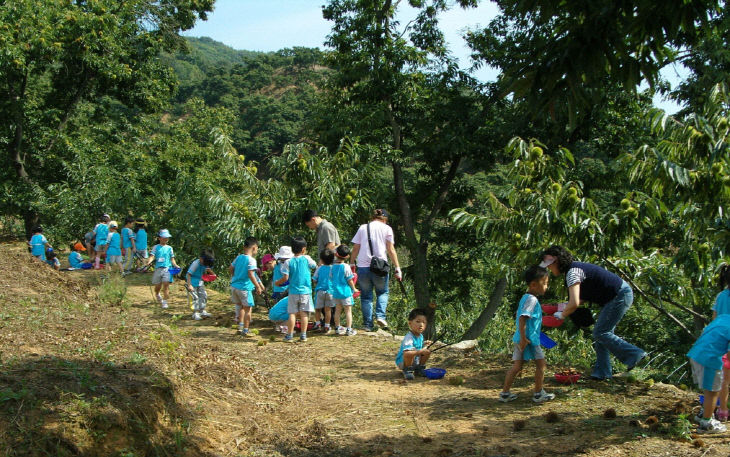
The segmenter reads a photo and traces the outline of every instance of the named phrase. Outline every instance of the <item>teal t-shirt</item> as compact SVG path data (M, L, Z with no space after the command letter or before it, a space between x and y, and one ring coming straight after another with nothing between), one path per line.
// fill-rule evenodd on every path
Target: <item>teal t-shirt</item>
M525 293L520 301L516 315L516 330L513 339L513 343L519 343L520 339L519 322L520 317L524 315L528 317L526 324L526 337L533 346L540 346L540 336L542 320L542 309L537 298L533 294Z
M198 287L203 284L202 277L207 268L201 264L200 259L196 259L196 260L192 262L189 268L188 267L187 275L190 275L190 285L194 287Z
M30 241L31 247L31 252L33 256L42 256L45 261L45 247L47 240L44 235L40 234L36 234L32 236Z
M723 367L722 356L727 353L730 345L730 314L721 314L707 325L700 336L687 354L687 356L704 366L713 370L721 370Z
M315 290L318 291L325 291L330 294L332 293L331 280L331 273L332 265L320 265L317 269L312 277L313 280L317 282Z
M403 339L398 353L395 360L397 366L403 363L403 353L408 350L421 350L423 347L423 343L424 339L423 334L416 336L411 333L413 332L408 332Z
M231 286L237 289L250 291L255 289L255 286L249 277L249 271L256 270L257 266L256 259L244 254L239 254L234 260L231 265L232 265L234 269L233 276L231 280Z
M343 263L337 263L332 266L331 274L332 282L332 294L334 299L344 299L352 296L352 290L348 282L354 276L349 266Z
M132 240L136 238L132 229L127 227L123 227L121 232L122 234L122 247L126 249L127 249L132 247Z
M301 294L299 295L311 294L312 290L311 285L311 270L317 267L316 263L307 255L300 255L287 260L282 267L282 274L289 276L289 294Z
M68 259L69 264L71 268L81 268L81 264L83 263L83 259L81 254L78 252L74 251L69 254Z
M171 259L175 257L174 252L171 246L167 245L162 245L158 244L153 247L152 254L155 258L155 268L170 268L172 265Z
M100 223L95 227L96 239L96 246L103 246L107 244L107 239L109 231L107 224Z
M273 288L273 292L280 292L278 293L284 292L287 290L287 286L276 286L275 283L283 276L281 272L281 266L282 264L277 261L273 269L273 277L272 281L274 284Z
M147 234L146 230L142 228L141 228L137 231L136 236L136 249L139 250L147 250L148 237Z
M122 256L121 249L121 243L120 245L121 237L118 232L111 232L108 237L108 241L107 256Z
M725 314L730 314L730 289L726 289L717 295L713 309L718 315Z

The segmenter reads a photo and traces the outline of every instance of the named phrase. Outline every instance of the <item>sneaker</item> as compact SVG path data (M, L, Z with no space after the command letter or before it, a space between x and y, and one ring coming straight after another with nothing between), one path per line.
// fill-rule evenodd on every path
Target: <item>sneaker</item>
M347 336L353 336L357 334L357 331L354 329L346 329L345 334Z
M376 321L377 324L384 329L387 329L388 327L387 321L386 320L381 318L377 318Z
M345 335L346 333L346 328L342 326L340 326L336 328L336 334L339 335Z
M364 326L360 328L362 329L362 330L366 332L373 332L373 328L368 326Z
M194 312L192 315L192 319L198 321L202 319L201 314L197 312Z
M719 407L715 414L717 420L721 422L724 422L728 420L729 415L729 411L726 409L719 409Z
M405 380L414 380L414 372L409 370L410 369L404 369L403 372Z
M285 325L281 325L280 328L281 333L286 334L288 334L288 327Z
M315 323L313 328L311 329L315 332L318 332L322 330L322 325L319 321Z
M164 300L162 300L161 303L161 308L163 309L167 309L169 308L168 303Z
M294 338L294 337L293 333L287 333L284 337L284 341L287 342L293 342Z
M212 317L212 314L206 311L207 310L203 310L200 312L200 316L204 318L211 317Z
M244 328L240 330L240 334L243 336L251 336L250 331L248 328Z
M425 365L419 365L421 364L417 365L416 364L414 371L416 376L422 377L426 377L425 370Z
M307 337L306 333L301 333L300 336L300 342L305 342L307 341Z
M331 333L331 327L329 326L324 326L322 330L322 332L325 336L326 335Z
M627 366L626 373L627 373L633 370L639 363L642 360L647 356L647 353L644 353L635 363L629 366Z
M504 403L513 401L517 399L519 397L515 394L510 392L501 392L499 396L499 401Z
M722 424L717 420L713 418L707 419L702 418L699 422L699 426L698 430L707 433L722 433L727 431L726 426Z
M532 400L536 403L541 403L552 400L555 398L555 394L545 392L544 389L539 392L534 394Z

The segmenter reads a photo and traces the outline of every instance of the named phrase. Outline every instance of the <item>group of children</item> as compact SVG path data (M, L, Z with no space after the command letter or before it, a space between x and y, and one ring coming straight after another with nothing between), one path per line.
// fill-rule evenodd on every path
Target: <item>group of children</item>
M124 225L120 233L117 221L111 219L108 214L103 214L94 228L85 234L86 248L89 253L89 257L94 260L94 269L102 269L101 260L105 258L106 269L110 270L116 267L119 272L128 272L132 270L136 259L144 263L148 257L146 223L144 219L127 216L124 221Z
M302 237L293 237L290 246L282 246L275 255L266 254L263 259L263 270L272 270L273 298L278 301L270 312L270 316L281 316L272 318L284 335L284 341L293 341L297 320L300 327L299 341L307 341L309 313L316 312L313 330L327 334L332 331L331 324L333 317L336 334L352 336L357 333L352 327L352 315L353 297L356 293L354 275L346 262L350 255L350 249L345 245L338 245L335 250L327 249L320 253L320 263L315 262L307 253L307 241ZM243 253L237 256L229 267L231 278L231 299L236 308L236 318L240 335L249 336L253 304L253 293L262 294L266 289L256 273L259 244L255 238L249 236L244 242ZM344 310L346 326L341 326L341 315Z

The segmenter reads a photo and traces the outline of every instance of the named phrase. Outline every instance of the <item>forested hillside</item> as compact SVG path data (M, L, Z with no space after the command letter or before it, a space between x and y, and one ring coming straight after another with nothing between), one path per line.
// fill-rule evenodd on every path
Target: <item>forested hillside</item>
M672 382L688 382L685 353L711 318L720 265L728 261L730 186L729 94L727 73L730 20L723 1L624 2L607 7L551 1L499 2L500 14L489 26L466 33L477 64L497 68L499 80L486 84L455 64L439 26L439 15L449 8L470 8L477 0L411 2L419 13L411 24L397 22L399 2L329 0L322 11L333 27L327 41L328 51L296 47L269 53L235 50L207 38L183 38L180 34L211 13L212 0L38 2L21 0L0 3L0 84L2 88L0 142L5 152L0 158L0 211L4 235L26 239L35 225L43 224L45 235L59 248L82 237L102 215L145 217L152 232L168 227L181 263L190 263L205 247L215 251L221 266L230 264L248 235L261 239L261 252L274 252L298 233L313 243L316 235L300 222L303 211L314 208L333 222L346 242L378 207L388 208L405 274L404 292L394 282L388 315L394 330L405 332L407 309L417 306L435 310L427 336L443 333L445 341L478 336L480 347L490 353L506 353L514 327L514 310L524 290L521 275L551 243L565 245L578 259L602 266L629 282L637 298L620 325L620 335L649 351L645 375ZM568 323L552 334L567 351L548 354L548 363L563 360L587 370L593 359L590 334ZM691 75L672 91L658 72L674 63L687 64ZM672 117L655 109L650 100L659 91L683 103L684 110ZM562 278L553 278L544 301L564 301L568 296Z

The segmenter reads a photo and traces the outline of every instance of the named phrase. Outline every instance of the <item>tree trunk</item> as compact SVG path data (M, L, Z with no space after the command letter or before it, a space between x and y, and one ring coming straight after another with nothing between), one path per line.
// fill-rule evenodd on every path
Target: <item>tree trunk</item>
M488 304L463 336L461 337L460 341L476 339L481 335L501 304L507 283L507 276L502 276L497 282L489 300Z

